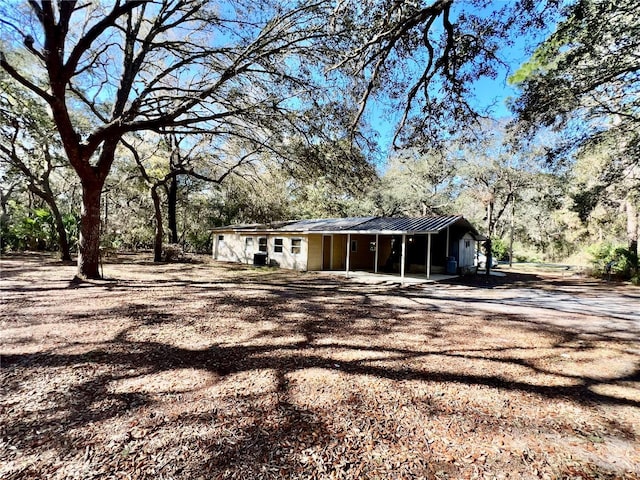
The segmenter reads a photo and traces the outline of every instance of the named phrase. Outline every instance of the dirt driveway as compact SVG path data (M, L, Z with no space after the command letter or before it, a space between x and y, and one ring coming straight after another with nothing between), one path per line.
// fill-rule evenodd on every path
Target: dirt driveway
M640 334L638 289L565 279L514 276L497 285L470 285L463 282L405 287L356 284L341 278L209 263L155 265L140 257L122 256L104 268L108 281L70 282L75 269L37 254L0 258L1 277L0 414L0 478L181 478L487 478L640 479Z

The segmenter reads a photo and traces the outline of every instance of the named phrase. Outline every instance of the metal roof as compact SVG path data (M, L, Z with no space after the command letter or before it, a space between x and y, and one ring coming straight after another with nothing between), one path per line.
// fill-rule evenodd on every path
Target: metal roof
M450 226L456 225L466 228L472 232L477 239L483 238L471 224L462 215L448 216L414 217L406 218L382 217L358 217L302 220L294 221L275 222L268 224L241 224L215 228L216 231L226 230L241 231L300 232L347 233L377 233L396 234L409 233L413 234L426 233L437 233Z
M407 218L377 217L358 226L357 230L372 231L414 232L437 232L456 223L460 220L464 220L462 216L434 216L430 217L415 217Z
M336 231L340 231L357 229L360 224L374 219L377 217L349 217L345 218L314 219L295 221L297 222L290 223L284 227L279 229L281 231Z

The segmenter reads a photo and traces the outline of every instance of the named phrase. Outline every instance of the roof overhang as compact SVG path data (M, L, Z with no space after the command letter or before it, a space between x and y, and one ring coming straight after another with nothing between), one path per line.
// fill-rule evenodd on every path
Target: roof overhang
M435 235L453 226L462 228L470 233L476 241L483 241L488 239L482 235L462 216L451 216L404 218L364 217L344 219L325 219L277 222L270 224L250 224L230 225L211 229L215 232L229 232L262 235L276 234L297 235L319 234L330 235L342 234L361 235ZM387 228L390 226L399 228Z

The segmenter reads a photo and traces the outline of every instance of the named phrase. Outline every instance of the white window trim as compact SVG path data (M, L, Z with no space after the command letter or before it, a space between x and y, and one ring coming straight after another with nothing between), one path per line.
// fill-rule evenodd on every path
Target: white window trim
M300 238L292 238L291 241L291 245L290 250L292 255L298 255L302 253L302 239ZM294 246L294 241L295 241L299 242L297 243L299 244ZM294 248L296 248L299 250L296 252L294 252Z
M273 250L274 254L280 254L284 253L284 238L282 237L278 237L274 238ZM278 241L281 241L280 245L277 244ZM277 251L276 248L280 248L280 251Z
M259 237L258 240L258 250L259 252L268 253L268 238L266 237ZM264 240L264 245L261 244L261 240ZM264 250L261 248L264 247Z

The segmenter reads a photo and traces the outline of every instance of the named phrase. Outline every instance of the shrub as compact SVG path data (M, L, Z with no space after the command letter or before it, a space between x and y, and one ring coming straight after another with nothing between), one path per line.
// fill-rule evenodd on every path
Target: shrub
M200 232L196 231L189 231L186 236L185 251L203 254L211 253L212 247L212 233L209 231L204 231Z
M629 279L635 271L637 260L629 248L621 245L616 245L609 243L600 243L591 246L587 249L592 257L591 263L595 274L600 275L611 274L623 278Z
M509 246L507 242L500 238L496 238L492 240L492 254L495 259L500 260L507 260L509 255Z
M163 249L162 256L165 262L172 262L181 261L184 257L184 252L182 247L178 244L167 244L163 245Z
M42 208L35 208L28 212L26 216L18 219L13 226L12 232L15 243L14 248L21 250L51 250L55 248L57 235L55 229L53 216L49 210Z

